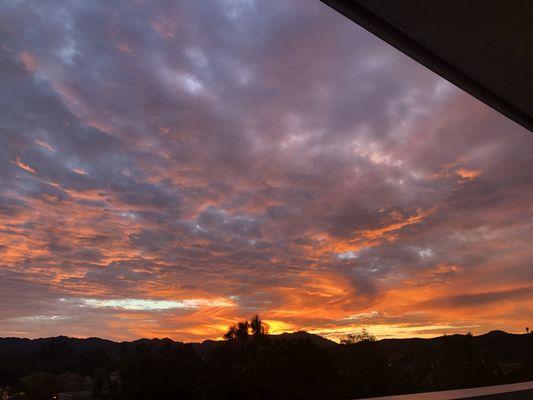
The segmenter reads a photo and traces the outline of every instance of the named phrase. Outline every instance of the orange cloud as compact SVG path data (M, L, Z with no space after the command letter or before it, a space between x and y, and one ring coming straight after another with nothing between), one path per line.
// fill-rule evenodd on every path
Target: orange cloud
M21 161L20 158L17 157L16 161L12 162L12 164L13 164L24 170L25 170L33 174L35 174L37 173L35 169L32 168L27 164Z
M403 219L401 215L394 215L394 220L396 221L387 226L380 228L372 230L363 231L362 234L366 238L374 240L384 237L388 233L395 232L401 230L403 227L419 223L434 212L434 209L430 210L417 210L417 214ZM390 237L389 240L394 240L394 237Z
M24 52L19 53L19 58L24 68L27 71L32 73L36 71L37 67L37 62L35 58L31 53L27 51L22 51Z
M35 139L35 143L40 146L50 151L56 152L56 149L48 143L42 140L37 139L36 141Z
M121 52L129 54L133 53L133 51L131 47L126 43L122 42L118 42L115 47Z
M464 179L471 180L476 178L480 176L483 172L480 170L474 170L463 168L459 168L455 170L455 173L459 176Z

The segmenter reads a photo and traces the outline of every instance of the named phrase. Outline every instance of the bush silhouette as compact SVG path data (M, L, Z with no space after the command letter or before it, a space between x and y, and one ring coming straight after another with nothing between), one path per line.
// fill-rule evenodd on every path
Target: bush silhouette
M376 340L375 336L373 335L364 328L359 332L355 333L346 335L345 337L340 340L340 343L344 345L349 345L354 344L360 342L375 342Z

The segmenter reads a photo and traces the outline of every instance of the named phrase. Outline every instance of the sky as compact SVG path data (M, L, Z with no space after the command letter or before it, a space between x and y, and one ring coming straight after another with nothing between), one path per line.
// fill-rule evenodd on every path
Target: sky
M273 333L304 330L334 339L364 327L379 337L429 337L455 333L483 333L497 328L520 333L533 324L533 135L315 0L204 0L200 1L96 0L13 0L0 3L0 336L43 337L61 335L129 340L145 337L167 337L188 342L221 337L230 323L259 314Z

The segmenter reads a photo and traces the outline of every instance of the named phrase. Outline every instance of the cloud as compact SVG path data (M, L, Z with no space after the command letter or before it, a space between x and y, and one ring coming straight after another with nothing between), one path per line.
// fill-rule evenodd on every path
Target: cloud
M201 307L231 307L232 303L226 300L220 299L216 300L204 299L167 300L128 299L110 299L106 300L102 299L81 299L81 304L91 307L97 308L106 307L130 310L135 310L152 311L178 309L195 309Z
M320 3L305 0L268 2L259 8L254 1L157 2L95 1L88 3L55 0L46 5L23 1L2 4L0 128L0 270L3 278L0 335L43 336L65 334L126 339L142 336L167 336L188 341L218 337L229 323L259 312L278 329L306 329L336 337L365 324L383 336L440 334L442 330L520 329L533 305L523 289L531 287L532 183L531 135Z
M425 307L463 308L462 307L476 308L489 305L493 303L499 303L505 301L512 301L529 299L533 293L533 287L531 286L521 288L471 294L466 294L437 298L423 302L420 306Z

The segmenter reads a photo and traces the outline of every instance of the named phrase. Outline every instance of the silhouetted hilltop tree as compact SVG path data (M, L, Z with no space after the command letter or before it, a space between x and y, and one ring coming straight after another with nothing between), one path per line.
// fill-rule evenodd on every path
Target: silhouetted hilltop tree
M268 334L268 328L262 321L259 317L258 315L255 315L253 319L251 320L250 325L251 330L254 337L257 337Z
M223 337L224 339L229 340L236 339L237 337L237 326L235 325L233 325L229 327L228 331Z
M230 326L227 333L223 337L227 340L232 340L245 341L250 335L250 331L254 338L258 338L267 334L268 330L267 326L261 320L258 315L255 315L250 322L248 320L240 321L236 324Z
M249 323L246 319L246 321L242 321L237 323L237 327L236 334L238 340L245 340L248 338L249 334Z
M247 339L249 335L249 323L246 319L245 321L241 321L236 324L232 325L228 330L228 331L224 336L225 339L230 340L237 340L242 341Z
M349 345L354 344L360 342L375 342L376 340L375 336L373 335L364 328L361 331L351 334L346 335L345 337L340 340L340 343L344 345Z

